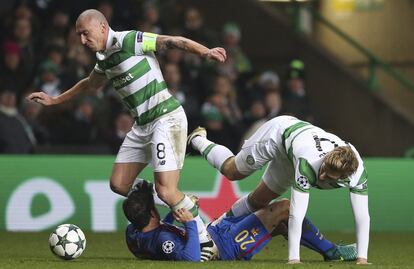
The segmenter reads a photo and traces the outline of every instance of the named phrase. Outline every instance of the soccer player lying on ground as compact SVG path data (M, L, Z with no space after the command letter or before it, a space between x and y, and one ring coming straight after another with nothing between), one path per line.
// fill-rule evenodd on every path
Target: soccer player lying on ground
M322 189L331 189L345 187L350 189L350 198L355 219L358 255L357 264L367 264L370 223L368 204L368 194L367 175L362 160L355 147L336 136L308 123L291 116L280 116L269 120L256 131L243 145L239 153L235 156L230 150L207 139L205 129L200 127L194 130L189 136L187 142L204 156L210 164L217 169L230 180L239 180L244 178L268 164L261 181L253 192L239 199L232 207L227 216L242 216L265 207L272 201L284 193L291 186L291 202L288 225L289 251L289 263L300 263L299 251L302 232L302 224L308 207L310 186Z
M200 261L200 249L196 224L191 213L185 209L179 209L169 214L161 221L160 216L155 206L152 184L144 181L134 189L123 203L123 209L126 217L131 223L126 230L126 241L129 249L136 257L157 260ZM284 233L283 223L287 222L289 211L289 201L285 199L270 204L254 213L238 217L226 217L208 226L208 230L218 249L217 253L213 258L208 256L206 260L218 259L223 260L249 260L257 253L270 241L272 237L280 233ZM356 249L355 244L346 246L337 246L323 237L318 230L309 220L305 219L302 232L301 243L309 248L318 252L327 260L356 260ZM173 225L174 219L184 224L184 228Z

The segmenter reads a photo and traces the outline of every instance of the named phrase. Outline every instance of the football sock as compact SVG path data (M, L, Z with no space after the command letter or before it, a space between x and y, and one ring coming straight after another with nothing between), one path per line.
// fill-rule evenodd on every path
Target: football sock
M197 136L192 139L191 143L194 149L198 150L202 155L209 163L211 165L220 171L223 164L227 159L235 155L227 148L221 145L216 144L204 137Z
M248 201L248 196L250 195L245 195L239 199L232 205L231 210L226 213L226 216L233 216L237 217L255 212L256 210L252 207L251 206Z
M183 199L177 204L170 209L174 211L181 208L185 208L191 212L197 224L197 226L199 237L200 243L204 243L209 241L211 240L207 232L206 227L198 212L198 207L194 203L189 196L185 195Z
M324 238L324 237L319 231L317 228L309 219L305 218L303 222L302 229L301 244L323 255L324 254L329 250L335 247L335 244Z

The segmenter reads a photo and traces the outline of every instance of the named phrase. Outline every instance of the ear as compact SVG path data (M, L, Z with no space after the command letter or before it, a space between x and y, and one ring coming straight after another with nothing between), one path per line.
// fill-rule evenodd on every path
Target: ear
M101 27L101 32L104 33L105 33L107 25L106 27L106 24L103 22L100 23Z

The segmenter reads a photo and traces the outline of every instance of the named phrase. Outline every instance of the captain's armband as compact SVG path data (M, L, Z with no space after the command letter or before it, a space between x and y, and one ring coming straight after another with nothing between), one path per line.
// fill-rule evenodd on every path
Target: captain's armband
M147 52L155 52L156 50L156 40L158 35L153 33L144 32L143 34L142 41L142 50L144 53Z

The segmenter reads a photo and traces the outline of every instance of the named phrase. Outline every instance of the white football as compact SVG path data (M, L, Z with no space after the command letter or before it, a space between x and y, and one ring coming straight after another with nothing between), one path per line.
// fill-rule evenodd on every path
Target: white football
M85 236L83 232L80 228L75 225L71 224L61 224L50 234L49 239L49 245L52 252L57 256L65 260L70 260L78 258L82 254L86 247L86 240Z

